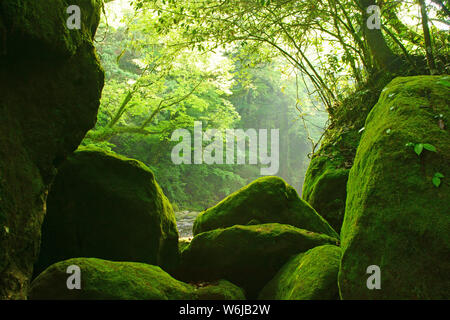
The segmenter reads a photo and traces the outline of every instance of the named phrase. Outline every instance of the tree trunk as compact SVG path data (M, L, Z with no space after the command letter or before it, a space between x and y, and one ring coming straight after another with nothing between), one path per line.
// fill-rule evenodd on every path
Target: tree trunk
M363 31L370 50L375 60L382 69L388 70L397 69L398 65L399 57L394 54L387 44L380 29L375 28L373 29L369 29L367 23L368 20L371 15L367 13L367 9L369 6L376 5L376 0L358 0L358 4L362 13L363 18L362 25Z
M425 1L423 0L419 0L419 2L421 9L422 23L424 35L425 46L427 61L430 72L432 75L437 73L435 62L432 50L432 48L430 32L428 25L428 17L427 15Z

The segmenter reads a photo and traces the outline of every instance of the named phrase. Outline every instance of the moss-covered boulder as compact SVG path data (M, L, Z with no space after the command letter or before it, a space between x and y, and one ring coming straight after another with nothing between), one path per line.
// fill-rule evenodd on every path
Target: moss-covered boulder
M216 283L205 284L201 287L181 282L173 278L159 267L143 263L129 262L115 262L93 258L74 258L54 264L48 268L33 281L29 295L29 299L46 300L44 299L79 300L193 300L199 299L204 300L212 299L229 300L244 299L242 290L224 279ZM67 272L69 266L79 266L81 289L68 289L67 282L71 274Z
M211 281L224 278L245 289L247 298L256 298L259 291L276 273L291 256L308 250L316 246L327 244L336 244L338 240L323 234L315 233L288 225L274 223L248 226L237 225L227 228L208 231L197 235L183 251L181 255L181 262L179 275L181 279L189 281Z
M336 167L335 163L325 156L319 156L312 159L306 173L302 193L302 198L307 202L338 232L340 231L344 216L346 193L346 186L348 178L349 169Z
M0 299L24 298L38 253L41 226L45 211L48 188L56 172L55 168L77 147L88 130L94 126L104 79L103 71L98 61L92 41L100 14L101 1L81 0L68 1L58 0L29 1L25 0L1 0L0 6L0 192ZM66 24L68 16L66 9L71 4L80 5L82 19L81 30L68 30Z
M264 288L259 295L259 299L268 300L339 300L338 280L337 280L341 255L341 249L333 245L325 245L316 247L304 253L300 253L289 260L269 283Z
M20 55L30 55L62 57L66 57L73 56L84 42L90 42L100 20L100 10L103 0L43 0L39 1L17 0L2 0L0 5L1 15L0 25L10 33L2 44L4 47L2 52L16 53ZM67 26L70 15L66 10L72 5L77 5L81 10L80 18L81 22L80 29L69 30Z
M321 141L320 148L314 154L306 173L303 185L302 198L306 201L338 232L341 228L345 211L346 191L349 170L352 166L366 118L370 111L377 102L382 90L393 78L392 73L377 73L369 76L365 83L358 87L356 91L341 101L328 108L329 123Z
M368 116L364 131L348 181L346 211L341 233L343 254L339 275L340 296L345 299L448 299L450 284L450 217L449 213L450 185L447 180L450 176L450 135L448 131L450 93L448 76L397 77L384 90L379 101ZM369 276L366 272L369 265L379 265L381 273L381 289L368 289L366 283ZM443 177L438 188L433 183L433 179L438 171ZM424 149L422 144L429 144Z
M142 162L94 149L82 148L67 159L60 168L48 196L47 213L43 223L41 252L36 267L37 274L53 263L75 257L95 257L109 260L143 262L161 266L167 270L175 269L178 259L178 236L174 214L170 203L155 180L153 173Z
M314 209L304 201L300 199L295 189L289 185L281 178L269 176L260 178L229 196L213 207L206 210L198 215L194 223L193 230L194 235L207 231L219 228L229 227L235 225L246 225L253 220L262 223L277 223L286 224L335 237L339 236L322 217L316 213Z
M232 283L226 280L221 279L217 281L209 283L193 284L196 289L196 299L201 300L245 300L246 298L243 290Z
M191 239L180 238L179 241L179 251L181 252L188 246L191 241Z

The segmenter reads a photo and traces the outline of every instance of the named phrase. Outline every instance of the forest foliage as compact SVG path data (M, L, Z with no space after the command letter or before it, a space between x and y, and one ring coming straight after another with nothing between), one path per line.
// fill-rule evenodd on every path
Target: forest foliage
M83 145L93 144L142 161L152 169L170 200L181 208L203 210L259 176L259 167L254 165L173 165L170 158L170 152L175 143L170 140L171 133L178 128L192 129L194 121L202 121L204 130L211 128L280 128L280 169L278 174L300 191L309 157L318 149L328 118L349 96L379 74L394 74L449 73L448 1L308 0L304 1L284 0L199 0L191 1L159 0L134 0L119 24L111 24L108 3L96 39L96 47L106 73L106 81L96 126L86 135ZM373 4L380 7L381 28L370 29L366 22L371 15L366 9Z

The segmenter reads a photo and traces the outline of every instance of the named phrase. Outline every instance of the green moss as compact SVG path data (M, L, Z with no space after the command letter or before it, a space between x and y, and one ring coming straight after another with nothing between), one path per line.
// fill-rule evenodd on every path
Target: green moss
M320 148L313 157L308 168L303 185L302 196L338 233L342 225L346 196L346 186L349 170L352 166L361 135L360 130L364 128L366 118L370 111L376 103L383 88L393 79L393 74L383 73L374 76L352 94L329 109L329 125L326 130Z
M179 247L179 251L181 252L188 247L191 241L192 240L183 239L179 239L179 243L178 241Z
M206 210L198 215L194 223L193 229L194 235L210 230L237 225L245 225L253 220L257 220L261 223L270 223L275 222L284 224L288 224L315 232L322 233L338 238L337 234L321 216L317 214L313 208L304 201L300 199L295 189L289 185L283 180L277 177L264 177L258 179L227 197L215 206Z
M327 157L319 156L312 159L305 176L305 181L303 185L302 198L307 202L338 232L340 232L345 210L346 188L349 170L344 168L336 168L332 161Z
M304 252L316 246L327 244L337 244L338 240L323 234L315 233L288 225L272 223L266 224L246 226L238 225L223 229L217 229L201 233L194 237L189 246L182 252L179 276L182 279L190 281L213 281L219 279L226 279L246 290L246 296L251 299L256 298L259 291L275 274L292 255Z
M246 224L249 225L255 225L262 224L261 221L260 221L257 219L253 219L251 220Z
M348 181L346 211L341 233L343 254L339 276L340 295L345 299L448 299L450 284L447 276L450 272L450 261L446 258L450 251L450 217L447 212L450 201L450 189L447 181L437 188L430 182L435 172L442 172L446 177L450 176L450 136L447 128L441 130L437 118L441 113L448 128L449 116L450 89L441 83L443 77L437 76L397 77L384 90L379 101L368 116L364 131ZM378 265L381 270L381 290L368 290L366 286L366 268L370 265ZM436 153L424 151L419 158L411 148L405 146L408 142L432 144L437 149Z
M245 300L245 295L242 289L238 287L230 282L225 280L220 280L213 283L209 283L198 288L196 292L199 300Z
M351 168L356 151L361 135L360 131L363 127L367 116L376 103L384 87L393 79L394 75L387 73L383 73L374 76L361 86L352 94L347 97L327 110L329 114L329 125L326 130L320 148L315 155L327 157L331 163L332 167L339 169L343 168L347 169Z
M131 166L135 167L139 170L145 171L145 174L149 175L149 179L154 180L154 175L152 171L142 162L138 160L129 158L114 152L106 151L103 149L93 146L79 146L74 153L76 155L81 159L84 157L88 158L93 157L98 158L103 157L106 161L110 161L112 157L113 158L127 163Z
M1 54L0 65L0 85L2 89L0 107L0 213L3 217L0 236L0 299L25 299L34 263L38 256L42 223L45 213L47 192L56 172L56 167L77 147L88 130L94 126L104 79L103 71L98 61L92 41L100 14L100 0L75 0L82 10L82 30L70 31L66 29L66 9L71 3L61 0L49 1L1 0L0 5Z
M110 260L144 262L161 266L169 271L175 268L178 262L178 235L174 213L170 204L157 183L152 172L142 162L94 149L81 148L66 160L60 168L48 197L47 211L42 230L42 246L40 256L36 266L36 274L53 263L70 258L79 257L95 257Z
M6 37L6 49L9 54L28 55L30 51L37 55L57 57L69 57L74 55L82 44L86 42L92 42L94 36L100 19L100 9L102 5L102 1L98 0L79 0L72 2L64 0L48 1L3 0L0 6L0 19L7 30L11 30L11 34ZM69 30L66 23L69 17L66 11L69 6L75 4L81 8L81 30Z
M339 299L337 280L341 255L341 248L331 245L325 245L316 247L304 253L295 256L284 265L277 274L264 288L261 292L259 298L273 300L334 300Z
M74 258L54 264L48 268L33 281L28 298L42 300L50 299L71 300L172 300L208 300L212 299L223 300L239 300L245 298L241 289L227 281L221 280L215 283L206 283L201 286L184 283L173 278L159 267L143 263L129 262L115 262L93 258ZM67 268L72 265L80 267L81 277L81 290L69 290L66 284L68 277Z

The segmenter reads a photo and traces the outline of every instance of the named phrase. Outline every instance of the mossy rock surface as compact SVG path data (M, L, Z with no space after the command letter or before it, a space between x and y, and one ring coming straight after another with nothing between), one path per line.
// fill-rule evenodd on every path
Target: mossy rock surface
M346 186L348 178L349 169L343 168L337 168L333 162L327 156L319 156L312 159L306 173L302 193L302 198L307 202L338 232L340 232L344 216L346 195Z
M227 281L221 280L216 283L206 284L200 288L194 285L184 283L173 278L159 267L143 263L129 262L115 262L93 258L74 258L54 264L48 268L33 281L28 299L43 300L49 299L72 300L194 300L199 299L203 300L214 299L226 300L231 299L235 300L244 298L242 290ZM67 289L68 278L72 275L67 273L67 267L74 265L80 267L81 289Z
M306 202L300 199L295 189L289 185L281 178L269 176L260 178L232 194L213 207L206 210L198 215L194 223L193 230L194 235L207 231L219 228L224 228L236 225L245 225L257 221L260 223L276 223L287 224L319 233L323 233L333 237L339 236L324 219Z
M341 249L333 245L326 245L316 247L304 253L300 253L289 260L276 275L264 288L259 295L259 299L268 300L335 300L339 299L338 280L337 280L341 255Z
M450 193L450 136L448 130L450 93L448 76L418 76L396 78L384 90L379 101L368 116L353 166L350 172L347 189L346 211L341 233L343 254L339 275L340 296L344 299L448 299L450 295L450 259L450 217L449 213ZM366 283L369 276L366 272L369 265L378 265L381 271L381 289L368 290ZM409 142L431 144L436 148L436 152L425 150L418 156L412 147L406 146ZM431 183L436 171L445 175L438 188Z
M5 46L4 50L12 54L17 54L22 56L31 54L43 57L69 57L75 54L80 44L87 41L90 42L95 34L100 18L100 9L102 5L102 0L42 0L38 1L20 0L3 0L0 4L0 22L6 30L10 30L10 35L8 35L3 43ZM81 28L70 30L67 26L67 22L72 14L67 13L68 8L72 5L77 5L80 9Z
M178 242L179 250L181 252L187 247L188 247L191 241L191 239L189 238L186 239L180 238Z
M178 236L174 214L170 203L155 180L153 173L141 162L90 148L82 148L67 159L59 170L48 196L47 213L43 223L41 252L36 267L36 272L40 272L53 263L75 257L95 257L109 260L143 262L161 266L168 271L176 267L178 260Z
M199 285L193 284L196 288L196 298L199 300L245 300L246 298L243 289L226 280L221 279L217 281L209 283Z
M395 77L388 73L379 73L371 75L367 82L357 88L355 92L339 103L327 109L329 116L329 124L322 139L320 148L314 155L308 167L303 185L302 198L306 201L339 233L342 225L345 210L346 192L346 185L350 168L352 167L357 148L363 131L366 117L377 102L383 88Z
M104 74L97 57L92 41L100 15L101 2L88 0L63 1L59 0L1 0L0 8L0 182L0 299L25 299L35 261L38 256L42 223L45 213L47 192L56 172L56 167L77 148L87 131L93 127L96 121L99 102L104 81ZM81 10L81 30L68 31L66 27L66 8L73 3L79 5Z
M257 297L259 291L276 273L291 256L308 250L316 246L338 243L338 239L322 234L315 233L288 225L273 223L247 226L237 225L227 228L208 231L197 235L183 251L181 255L181 262L179 275L181 279L188 281L211 281L224 278L245 289L247 298L253 299Z

